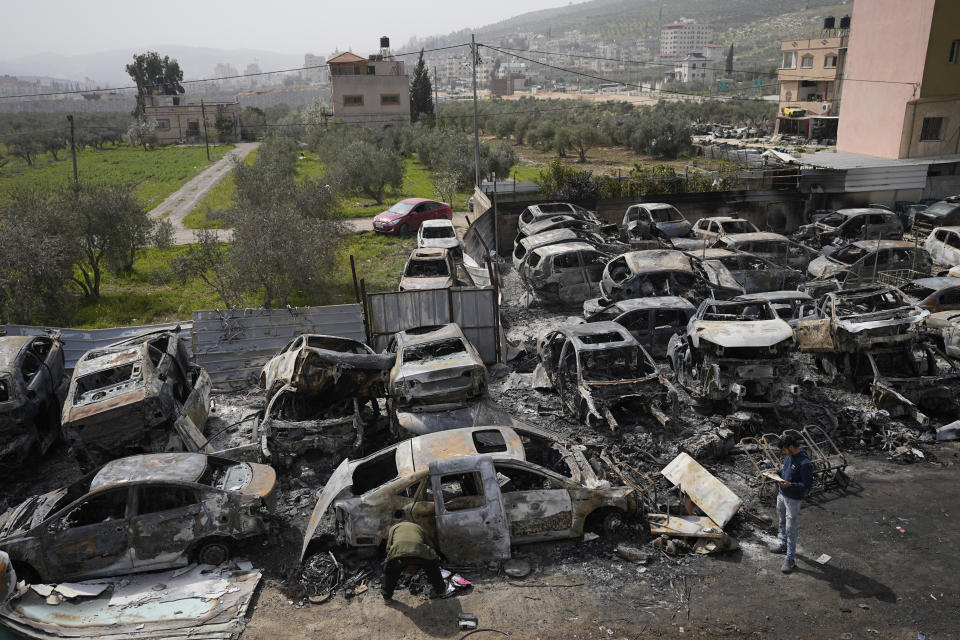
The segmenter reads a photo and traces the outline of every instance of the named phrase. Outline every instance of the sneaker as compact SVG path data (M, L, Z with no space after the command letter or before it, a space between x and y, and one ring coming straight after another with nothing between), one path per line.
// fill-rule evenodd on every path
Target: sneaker
M389 595L382 593L382 597L384 601L384 602L389 603L393 601L392 595Z
M781 567L781 573L788 574L792 572L796 566L795 560L788 557L784 561Z
M785 555L787 550L786 545L782 544L777 545L779 546L772 546L768 549L771 553L781 555Z

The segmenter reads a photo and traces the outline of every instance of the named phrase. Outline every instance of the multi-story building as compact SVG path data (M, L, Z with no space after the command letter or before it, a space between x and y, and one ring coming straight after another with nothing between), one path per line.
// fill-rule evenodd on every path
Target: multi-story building
M889 158L908 158L951 155L960 153L960 2L953 0L855 0L853 11L849 46L843 80L843 114L838 131L838 150Z
M304 55L304 65L305 69L302 73L303 79L310 84L324 85L329 83L329 72L326 64L326 60L325 56L308 53Z
M848 35L833 35L825 33L822 38L800 39L781 42L781 63L778 71L779 89L779 103L776 129L777 133L824 139L836 139L841 74L848 42Z
M409 79L403 62L394 58L389 52L389 40L382 38L380 53L364 58L348 51L329 60L334 118L343 122L363 124L373 129L383 129L391 126L410 122Z
M702 53L695 52L686 55L675 62L673 77L674 81L680 83L698 85L705 87L709 87L713 83L715 75L714 64L710 59Z
M660 55L680 57L693 52L708 44L713 42L713 28L709 25L697 24L695 20L682 18L679 21L663 25L660 32Z
M144 116L160 144L191 143L203 143L205 134L211 141L234 142L238 140L239 132L239 106L237 102L188 102L184 95L149 95L145 97Z

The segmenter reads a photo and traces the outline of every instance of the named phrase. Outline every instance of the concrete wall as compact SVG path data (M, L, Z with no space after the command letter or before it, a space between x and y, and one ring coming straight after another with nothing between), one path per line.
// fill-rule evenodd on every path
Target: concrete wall
M147 120L155 126L153 132L161 144L176 143L181 140L191 143L202 142L204 138L204 130L203 121L205 116L207 135L211 141L217 141L216 119L221 112L234 122L233 133L228 142L237 141L239 133L239 105L235 103L212 103L203 105L197 104L182 104L178 105L166 104L155 106L146 105L145 112ZM191 121L197 123L196 135L189 135Z
M960 154L960 94L951 99L937 98L924 98L908 102L907 106L905 127L900 149L900 157L923 157ZM940 117L945 119L941 129L942 133L939 140L920 141L924 119L929 117ZM956 91L960 92L960 75L958 75ZM958 74L960 74L960 63L958 63Z
M914 84L922 81L936 0L856 0L853 8L849 46L843 76L843 112L838 131L838 150L892 158L900 158L901 140L906 126L907 102L916 97ZM957 0L944 0L943 4Z

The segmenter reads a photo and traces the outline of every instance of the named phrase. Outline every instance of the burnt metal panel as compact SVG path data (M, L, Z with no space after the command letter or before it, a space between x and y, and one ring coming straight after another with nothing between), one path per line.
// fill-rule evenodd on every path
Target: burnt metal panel
M296 336L303 334L323 334L365 341L360 305L356 304L276 309L248 309L195 311L192 329L192 351L195 361L207 371L215 388L237 389L255 385L263 365Z

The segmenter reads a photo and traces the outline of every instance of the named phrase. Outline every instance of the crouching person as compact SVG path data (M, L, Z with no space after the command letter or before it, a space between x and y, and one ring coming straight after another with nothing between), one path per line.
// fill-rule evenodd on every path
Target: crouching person
M432 587L431 597L447 597L455 591L454 587L448 586L442 576L438 556L430 537L424 529L415 523L405 521L392 526L388 534L386 545L386 557L382 582L382 596L386 602L390 602L402 571L406 570L412 577L419 569L424 571Z

